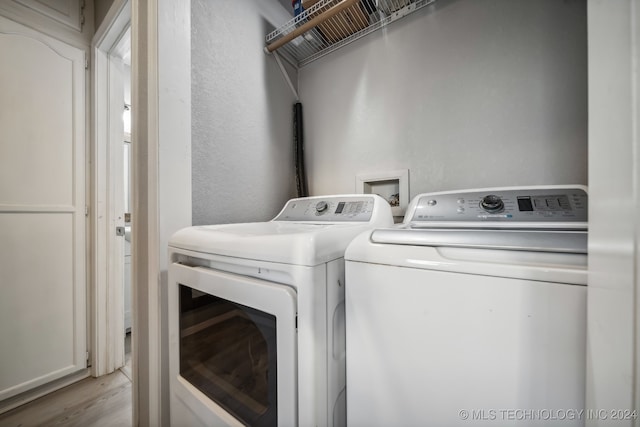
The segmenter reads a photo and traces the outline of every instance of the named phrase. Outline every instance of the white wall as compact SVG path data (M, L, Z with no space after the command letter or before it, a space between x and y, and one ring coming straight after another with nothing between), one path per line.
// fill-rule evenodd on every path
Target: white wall
M192 169L193 221L194 225L267 220L271 219L294 193L294 184L292 124L294 97L272 56L263 53L265 35L275 27L292 18L277 1L255 0L192 0Z
M301 69L299 75L299 90L305 113L306 158L311 194L354 192L356 173L410 168L410 197L422 192L490 186L587 183L587 55L586 0L439 0L438 2Z

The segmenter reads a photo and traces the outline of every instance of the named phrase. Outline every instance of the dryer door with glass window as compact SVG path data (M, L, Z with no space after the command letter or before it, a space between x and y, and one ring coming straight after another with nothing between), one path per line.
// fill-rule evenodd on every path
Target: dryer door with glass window
M205 420L213 417L236 420L245 425L260 426L295 425L296 417L295 401L296 391L296 292L290 287L257 279L200 267L189 267L175 263L170 270L170 347L172 387L189 409Z

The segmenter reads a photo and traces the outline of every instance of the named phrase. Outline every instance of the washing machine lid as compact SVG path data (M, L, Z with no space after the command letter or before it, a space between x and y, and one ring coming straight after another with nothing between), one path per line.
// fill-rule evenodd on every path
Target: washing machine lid
M499 230L477 229L437 229L389 229L373 231L370 238L372 243L402 245L488 249L583 254L587 253L587 231L543 230L515 230L511 229Z
M578 285L587 285L587 276L586 233L570 232L550 237L545 234L535 235L525 232L516 231L514 235L509 235L505 232L462 230L396 230L369 230L356 237L348 247L345 253L348 275L350 262L369 264L385 265L391 268L406 268L422 270L478 275ZM429 277L425 276L425 284L429 283Z
M364 231L379 227L391 227L393 222L390 206L384 199L375 195L341 195L337 196L321 196L293 199L289 201L274 220L265 222L230 224L188 227L177 232L170 239L169 246L175 250L182 249L206 254L306 266L315 266L344 256L344 251L353 238Z

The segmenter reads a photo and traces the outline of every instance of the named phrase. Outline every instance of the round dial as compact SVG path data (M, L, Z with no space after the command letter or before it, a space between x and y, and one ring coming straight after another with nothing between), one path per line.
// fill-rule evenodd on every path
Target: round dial
M321 201L317 203L315 208L317 213L321 213L327 210L328 206L327 202L323 201Z
M499 196L493 195L488 195L483 197L480 203L481 208L490 213L494 213L502 211L504 208L504 204L502 200Z

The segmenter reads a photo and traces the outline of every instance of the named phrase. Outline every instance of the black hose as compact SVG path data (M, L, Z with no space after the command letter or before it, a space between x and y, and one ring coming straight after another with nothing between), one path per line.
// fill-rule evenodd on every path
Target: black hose
M304 163L303 127L302 105L299 101L294 106L294 146L295 166L297 193L297 197L306 197L309 195Z

